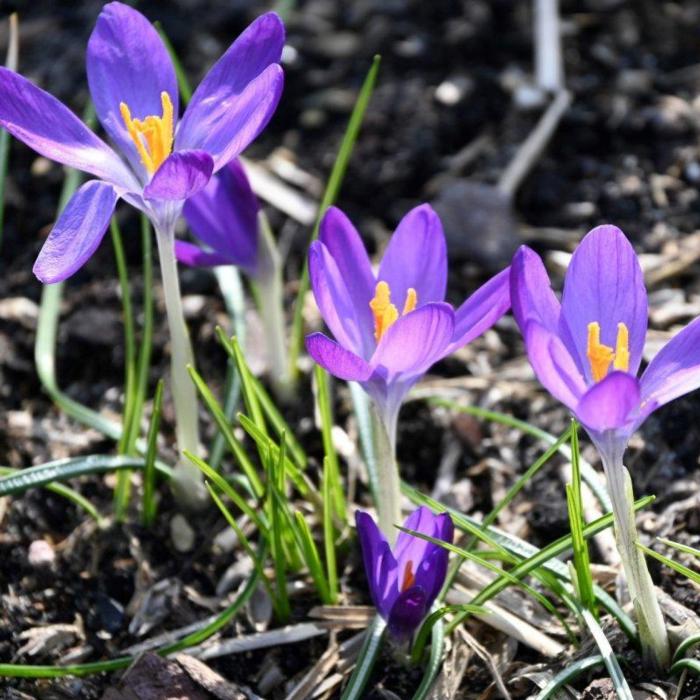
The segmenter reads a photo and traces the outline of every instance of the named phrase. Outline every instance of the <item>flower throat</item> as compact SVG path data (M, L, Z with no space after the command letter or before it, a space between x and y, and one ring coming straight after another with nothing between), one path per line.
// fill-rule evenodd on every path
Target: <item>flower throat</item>
M120 102L120 113L129 134L135 145L141 160L148 173L153 174L170 154L172 150L173 140L173 107L172 102L167 92L163 91L161 95L162 117L151 115L142 120L132 118L129 108L124 102Z
M600 343L600 324L596 322L588 323L587 354L594 382L599 382L607 376L611 363L615 370L628 371L629 367L629 333L626 324L619 322L617 328L616 349Z
M391 292L388 283L384 281L379 281L376 286L374 298L368 303L373 314L375 331L374 332L375 339L378 343L385 333L393 324L398 319L399 315L397 308L391 301ZM403 310L401 315L405 315L416 308L417 300L417 294L414 288L408 288Z

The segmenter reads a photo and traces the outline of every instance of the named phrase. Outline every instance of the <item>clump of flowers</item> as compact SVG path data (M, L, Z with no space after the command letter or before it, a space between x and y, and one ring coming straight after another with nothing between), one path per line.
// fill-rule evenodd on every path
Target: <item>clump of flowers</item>
M15 72L0 67L0 125L41 155L99 178L84 183L70 200L48 236L33 268L38 279L47 284L63 281L80 269L98 248L119 198L147 214L156 231L171 340L172 393L175 405L178 449L197 453L199 444L196 394L185 367L194 362L182 310L174 250L174 227L187 199L206 187L211 177L248 146L268 123L280 99L284 77L279 63L284 42L284 26L276 13L265 14L252 23L209 71L193 95L181 119L175 70L166 48L152 24L135 9L115 1L104 6L88 42L86 65L91 96L100 122L118 150L112 149L59 101ZM180 499L196 507L206 495L197 468L180 459L174 481Z

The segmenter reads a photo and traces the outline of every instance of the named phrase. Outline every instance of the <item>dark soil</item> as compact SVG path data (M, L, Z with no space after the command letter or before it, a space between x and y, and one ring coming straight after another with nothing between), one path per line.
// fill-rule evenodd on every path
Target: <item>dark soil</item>
M298 166L322 181L330 169L358 89L375 53L383 54L380 77L338 201L376 250L403 214L420 201L439 201L450 223L450 299L457 302L506 262L524 240L543 253L569 251L587 229L604 222L620 225L641 253L671 259L680 242L700 229L700 149L700 63L698 48L699 0L561 0L567 85L575 98L548 150L516 193L513 211L479 193L455 202L443 195L462 181L493 185L542 112L517 102L532 73L531 4L522 0L354 0L287 3L288 52L285 95L273 122L247 155L259 159L284 146ZM159 518L153 531L131 524L97 529L63 499L42 490L14 498L0 523L0 661L53 664L63 653L17 656L22 631L43 625L81 621L86 660L112 657L142 639L128 633L128 607L145 566L150 583L173 579L162 618L145 637L186 625L211 614L201 600L217 597L216 585L237 555L216 550L211 542L225 524L213 509L195 520L196 547L185 555L174 550L168 532L175 505L164 487ZM0 302L19 299L30 311L3 306L0 315L0 463L18 468L65 456L113 451L110 442L61 415L42 391L33 364L34 331L41 288L30 268L53 219L63 174L17 142L12 143L0 278ZM66 286L57 360L61 385L73 399L117 415L123 375L122 327L113 252L107 238L98 253ZM462 447L454 478L469 483L468 512L485 514L493 504L494 474L489 464L497 461L507 485L541 453L542 445L500 427L459 418L416 401L403 410L399 434L399 456L405 478L430 493L446 446L457 440ZM650 418L629 453L638 492L658 495L653 516L666 535L698 547L700 514L697 501L700 397L696 394L673 403ZM85 43L102 2L3 1L1 15L18 9L21 23L20 71L81 113L87 97L84 64ZM482 385L463 383L468 401L509 413L558 434L567 426L567 413L532 383L513 322L504 318L497 330L433 369L435 377L458 386L463 377L484 377ZM228 44L268 4L242 0L224 3L136 2L143 14L162 23L194 83ZM226 314L210 273L182 269L183 290L193 303L189 321L200 371L217 391L223 383L226 359L213 333ZM265 696L284 698L284 681L302 675L326 649L324 638L210 662L227 679L255 689L271 667L279 668L282 681ZM564 488L551 465L513 505L524 521L517 534L540 546L568 531ZM661 282L651 297L652 330L668 334L700 313L700 268L696 262ZM62 681L3 681L5 698L97 698L116 681L114 676ZM376 669L370 698L409 697L421 678L386 651ZM271 222L290 249L286 269L290 301L293 297L310 230L269 207ZM323 449L313 425L310 397L288 407L288 415L317 468ZM119 210L136 297L140 299L138 218L125 205ZM698 589L666 570L655 569L658 583L679 602L700 614ZM473 656L457 698L485 697L493 678L483 662ZM369 603L352 548L345 553L347 602ZM163 307L158 312L151 386L168 371ZM110 480L89 479L77 486L104 514L111 510ZM43 539L57 552L54 565L46 569L29 564L29 545ZM629 649L623 656L632 682L659 681ZM454 156L479 137L485 143L471 163L455 170ZM522 645L501 672L544 660ZM497 219L512 217L516 225L501 232L495 246L483 236ZM583 697L607 697L603 670ZM338 423L347 424L348 396L339 385ZM317 601L298 599L293 618L301 622ZM229 635L254 631L249 620L240 619ZM535 686L519 683L513 696L528 696ZM172 417L166 409L165 432L172 438ZM555 287L561 280L561 267L554 266ZM311 397L307 377L300 395Z

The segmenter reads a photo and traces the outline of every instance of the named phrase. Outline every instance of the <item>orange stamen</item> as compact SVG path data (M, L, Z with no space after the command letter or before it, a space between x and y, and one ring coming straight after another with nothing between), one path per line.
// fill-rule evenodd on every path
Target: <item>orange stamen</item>
M409 560L405 566L403 580L400 588L400 592L404 592L415 584L415 576L413 572L413 562Z
M151 115L142 120L132 118L129 108L124 102L120 103L120 112L127 130L136 148L142 162L149 174L153 174L172 151L173 139L174 115L172 102L167 92L163 91L161 95L162 116Z
M588 326L587 355L591 369L591 373L595 382L601 381L607 376L611 363L615 370L628 371L629 367L629 334L626 324L619 322L615 349L600 343L600 326L598 322L590 322Z
M414 288L409 288L407 291L406 298L402 314L403 316L412 311L416 308L417 300L417 294Z
M628 371L629 367L629 333L627 327L623 322L618 323L618 328L615 353L614 366L615 370Z
M387 330L398 319L398 312L395 306L390 300L390 289L388 284L384 281L379 281L376 286L374 298L369 303L371 309L374 317L375 334L375 340L379 342Z
M375 296L369 303L374 319L374 333L375 339L378 343L385 333L399 317L398 309L391 301L391 291L388 283L384 281L379 281L375 288ZM414 288L408 288L403 310L401 315L405 315L415 309L417 304L417 294Z

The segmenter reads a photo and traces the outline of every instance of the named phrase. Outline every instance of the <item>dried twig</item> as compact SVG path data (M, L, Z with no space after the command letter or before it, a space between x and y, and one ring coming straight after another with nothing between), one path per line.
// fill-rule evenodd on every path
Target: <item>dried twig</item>
M535 72L536 83L544 92L559 92L564 86L561 41L558 7L558 0L535 0L534 5Z
M218 642L197 646L187 650L187 653L201 659L215 658L226 655L239 653L286 644L293 644L326 634L327 630L313 623L302 623L277 629L229 639L225 639Z

